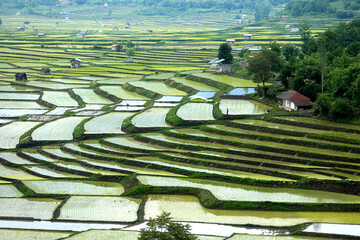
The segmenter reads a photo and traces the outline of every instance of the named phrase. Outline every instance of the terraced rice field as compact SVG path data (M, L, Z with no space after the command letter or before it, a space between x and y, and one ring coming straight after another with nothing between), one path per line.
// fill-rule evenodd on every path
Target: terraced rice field
M355 124L341 124L292 114L278 109L268 112L272 107L251 99L258 84L251 80L217 74L210 70L208 62L217 57L217 47L228 38L237 38L239 45L268 43L268 39L281 43L301 41L299 35L286 32L283 27L240 29L233 18L196 20L174 20L164 26L164 19L145 18L140 21L134 17L132 29L112 31L112 27L119 25L119 21L104 19L97 23L86 21L51 19L33 21L29 26L46 29L47 37L39 40L29 29L22 33L12 31L16 27L24 24L26 16L9 16L0 29L0 151L0 235L12 239L137 239L145 221L158 215L163 211L170 212L175 221L189 222L200 240L249 239L323 239L289 234L300 227L293 225L311 222L345 224L359 227L360 138L360 126ZM136 54L132 63L125 63L125 53L111 51L110 46L119 39L136 43ZM79 68L70 68L70 59L81 58L84 64ZM14 73L27 72L28 81L15 81ZM86 39L76 39L76 32L85 28L89 30ZM244 33L253 33L254 40L240 41ZM42 75L40 69L44 67L51 67L52 74ZM145 32L148 27L155 28L153 33ZM258 236L261 235L282 234L282 236Z

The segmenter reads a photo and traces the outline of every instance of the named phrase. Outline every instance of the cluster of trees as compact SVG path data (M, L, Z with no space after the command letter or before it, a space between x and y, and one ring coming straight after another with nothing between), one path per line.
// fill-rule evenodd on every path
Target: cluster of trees
M301 39L303 43L300 49L291 44L286 44L282 48L275 42L261 50L259 54L248 60L248 65L247 70L254 75L255 79L264 84L271 77L275 76L284 83L282 88L271 87L268 92L267 97L275 97L281 90L290 89L297 91L310 98L314 103L314 114L335 120L360 116L360 20L354 20L349 23L341 23L335 28L329 29L319 35L315 38L312 34L307 22L302 22L300 29ZM240 55L244 56L245 51L241 51Z
M157 240L155 239L164 240L194 240L199 239L195 236L190 233L191 228L189 224L184 225L175 222L171 222L170 213L164 212L156 218L150 219L147 223L147 228L142 229L140 236L137 240Z
M53 6L55 5L60 1L56 0L1 0L0 3L0 7L6 9L12 8L21 9L28 7L47 6Z
M334 7L329 4L335 0L292 0L286 5L285 9L288 13L295 17L302 16L308 14L315 14L319 13L330 14L335 14L339 18L350 18L354 16L354 14L351 10L360 10L360 1L358 0L353 1L353 0L343 0L344 9L341 10Z

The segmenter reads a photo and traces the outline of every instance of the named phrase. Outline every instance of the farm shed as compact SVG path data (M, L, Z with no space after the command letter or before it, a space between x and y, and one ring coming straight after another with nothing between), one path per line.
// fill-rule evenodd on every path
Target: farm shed
M25 28L23 27L18 27L13 30L15 31L25 31Z
M289 90L285 92L284 92L276 97L279 99L279 107L289 111L297 111L300 109L304 109L309 108L311 107L310 100L309 98L301 94L296 91Z
M154 31L150 29L146 31L149 33L152 33Z
M42 68L41 70L41 74L45 75L46 74L51 74L51 69L49 68Z
M123 46L118 44L113 44L111 47L112 51L117 51L118 52L123 51Z
M244 39L252 39L252 34L245 34L243 35Z
M231 46L235 46L236 44L236 43L235 39L227 39L226 42Z
M291 32L299 32L300 31L298 27L293 27L292 29L291 27Z
M233 73L234 69L233 70L232 64L221 64L223 63L219 64L219 72L222 73Z
M118 27L114 27L113 30L114 31L118 31L120 29Z
M219 69L219 64L221 64L224 60L225 62L225 59L217 60L219 59L215 59L209 62L210 65L211 63L210 69Z
M78 59L79 58L74 58L76 59L72 59L70 62L71 64L71 68L77 68L82 66L82 60Z
M15 76L15 80L18 81L27 81L27 77L26 73L16 73Z
M77 38L86 38L86 35L84 34L79 34L81 33L77 34Z
M46 34L44 33L38 33L38 37L46 37Z
M126 57L125 60L127 62L132 62L133 61L133 57Z

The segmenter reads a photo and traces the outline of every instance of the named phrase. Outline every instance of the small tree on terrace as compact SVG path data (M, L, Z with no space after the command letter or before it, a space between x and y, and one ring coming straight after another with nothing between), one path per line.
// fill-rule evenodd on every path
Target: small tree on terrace
M136 53L134 49L132 48L127 48L126 50L126 54L128 57L132 57L135 56L135 52Z
M233 57L231 53L232 49L227 43L224 43L219 46L218 55L219 60L221 59L225 59L224 64L232 64L233 60Z
M141 230L140 236L137 240L197 240L197 237L190 233L191 227L187 224L188 225L183 225L179 223L175 223L170 221L171 220L170 213L163 212L161 215L154 219L150 219L147 224L147 228Z

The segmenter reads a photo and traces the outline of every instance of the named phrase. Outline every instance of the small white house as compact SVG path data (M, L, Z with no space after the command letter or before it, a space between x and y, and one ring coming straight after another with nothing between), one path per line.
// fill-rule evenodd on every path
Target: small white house
M298 27L292 27L291 30L291 32L299 32L300 31Z
M219 65L220 64L224 61L226 60L224 59L219 59L221 60L215 59L209 62L210 65L211 63L210 69L218 69L220 68Z
M71 64L71 68L77 68L82 66L82 60L77 58L74 58L76 59L72 59L70 62Z
M231 46L235 46L236 44L236 40L234 39L227 39L226 42Z
M46 36L46 34L44 33L38 33L38 37L41 38L47 37Z
M243 35L244 39L252 39L252 34L245 34Z
M279 107L289 111L297 111L300 109L304 109L309 108L311 107L310 100L309 98L301 94L296 91L288 90L289 91L284 92L277 96L279 100Z

